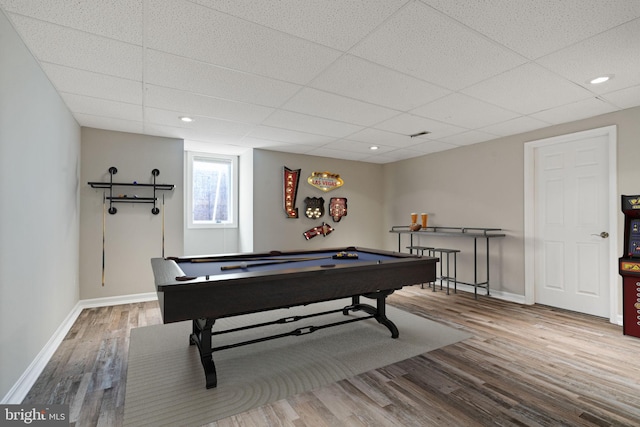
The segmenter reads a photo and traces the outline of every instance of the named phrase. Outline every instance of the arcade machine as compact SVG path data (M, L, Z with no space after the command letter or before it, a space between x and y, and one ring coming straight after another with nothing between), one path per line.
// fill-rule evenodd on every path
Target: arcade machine
M623 278L623 334L640 337L640 195L630 196L623 195L621 198L622 211L625 216L624 242L623 255L619 260L619 273Z

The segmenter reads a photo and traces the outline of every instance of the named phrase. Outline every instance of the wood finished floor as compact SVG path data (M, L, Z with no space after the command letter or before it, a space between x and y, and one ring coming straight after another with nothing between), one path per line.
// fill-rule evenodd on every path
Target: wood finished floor
M485 297L476 300L468 293L452 295L412 286L392 295L390 304L421 316L474 334L468 340L324 387L283 400L210 424L215 427L232 426L490 426L640 426L640 338L622 336L621 328L604 319L543 306L526 306ZM150 302L84 310L23 403L69 403L72 426L120 426L123 420L129 334L131 328L162 323L157 303Z

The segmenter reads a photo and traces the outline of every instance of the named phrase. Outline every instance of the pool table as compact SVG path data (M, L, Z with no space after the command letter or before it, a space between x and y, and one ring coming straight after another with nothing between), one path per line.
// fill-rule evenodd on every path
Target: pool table
M213 352L275 338L307 334L317 330L372 318L389 329L393 339L399 336L399 330L386 315L385 308L386 297L404 286L434 281L437 258L355 247L342 247L329 249L302 251L278 251L208 256L155 258L151 260L158 298L164 323L192 320L193 326L190 343L197 346L205 373L206 388L216 387L217 381ZM342 311L346 320L331 324L298 328L289 333L226 346L212 347L212 336L234 331L212 331L215 321L220 318L340 299L351 297L351 305L327 312L281 319L254 327L298 321L304 318ZM360 302L360 297L376 300L375 306ZM351 315L362 311L365 315Z

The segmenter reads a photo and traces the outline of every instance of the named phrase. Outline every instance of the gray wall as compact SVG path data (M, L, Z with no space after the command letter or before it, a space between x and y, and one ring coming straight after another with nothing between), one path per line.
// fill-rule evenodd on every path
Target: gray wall
M382 167L376 164L259 150L254 150L254 175L253 238L255 251L264 251L290 249L311 249L346 246L350 245L375 248L382 246L384 236L382 176ZM290 169L301 169L301 173L297 201L300 219L287 219L283 206L283 169L284 165ZM325 172L337 173L344 181L344 186L326 193L307 183L307 178L314 172ZM323 197L325 202L326 215L316 221L304 217L304 197ZM330 197L346 197L348 201L348 214L339 222L335 222L328 216L328 205ZM303 236L304 232L324 222L332 226L334 230L329 236L319 236L307 241Z
M425 211L430 213L430 224L444 226L496 227L505 229L507 237L493 244L491 265L492 287L503 292L520 295L524 295L524 142L537 140L610 125L617 125L617 170L618 194L640 194L640 170L637 163L640 158L640 106L588 119L551 127L470 146L391 164L384 165L385 181L385 205L384 226L408 224L410 211ZM449 247L457 245L466 249L459 260L459 277L466 281L472 281L473 277L470 243L449 239L440 243ZM397 237L389 235L384 241L387 248L397 248ZM622 237L624 216L620 213L618 219L618 234Z
M80 160L80 128L55 90L9 23L4 14L0 13L0 399L5 396L53 335L78 301L78 276L79 208L78 195Z
M183 255L183 140L156 137L86 128L82 128L82 170L80 186L81 202L80 229L80 299L87 299L156 292L149 258L162 256L162 202L157 205L161 211L158 215L151 214L152 204L120 203L114 205L118 211L115 215L105 214L105 285L102 286L103 189L92 189L86 182L109 181L108 167L115 166L119 172L114 177L114 182L129 183L153 183L151 171L157 168L160 172L156 183L173 184L177 187L172 191L161 191L156 196L160 198L165 197L164 214L164 225L165 255ZM125 194L152 197L152 189L141 187L116 187L113 195Z

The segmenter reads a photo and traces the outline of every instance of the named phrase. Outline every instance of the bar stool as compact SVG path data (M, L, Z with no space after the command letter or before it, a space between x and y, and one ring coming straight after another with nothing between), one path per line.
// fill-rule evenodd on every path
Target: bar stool
M405 247L409 250L412 255L414 249L415 250L417 255L419 250L419 256L424 256L424 251L428 251L430 257L433 253L434 247L420 246L409 246ZM421 283L421 287L423 290L424 286L424 283ZM433 291L435 291L435 283L433 283ZM431 287L431 282L429 282L429 287Z
M430 251L435 254L438 254L438 258L440 259L440 284L442 290L442 281L446 279L447 285L447 296L449 293L449 288L450 280L453 279L454 287L454 293L457 293L457 254L461 251L456 249L439 248L435 248ZM443 276L443 255L446 255L447 262L446 275L447 276ZM450 255L453 255L453 276L450 275Z

